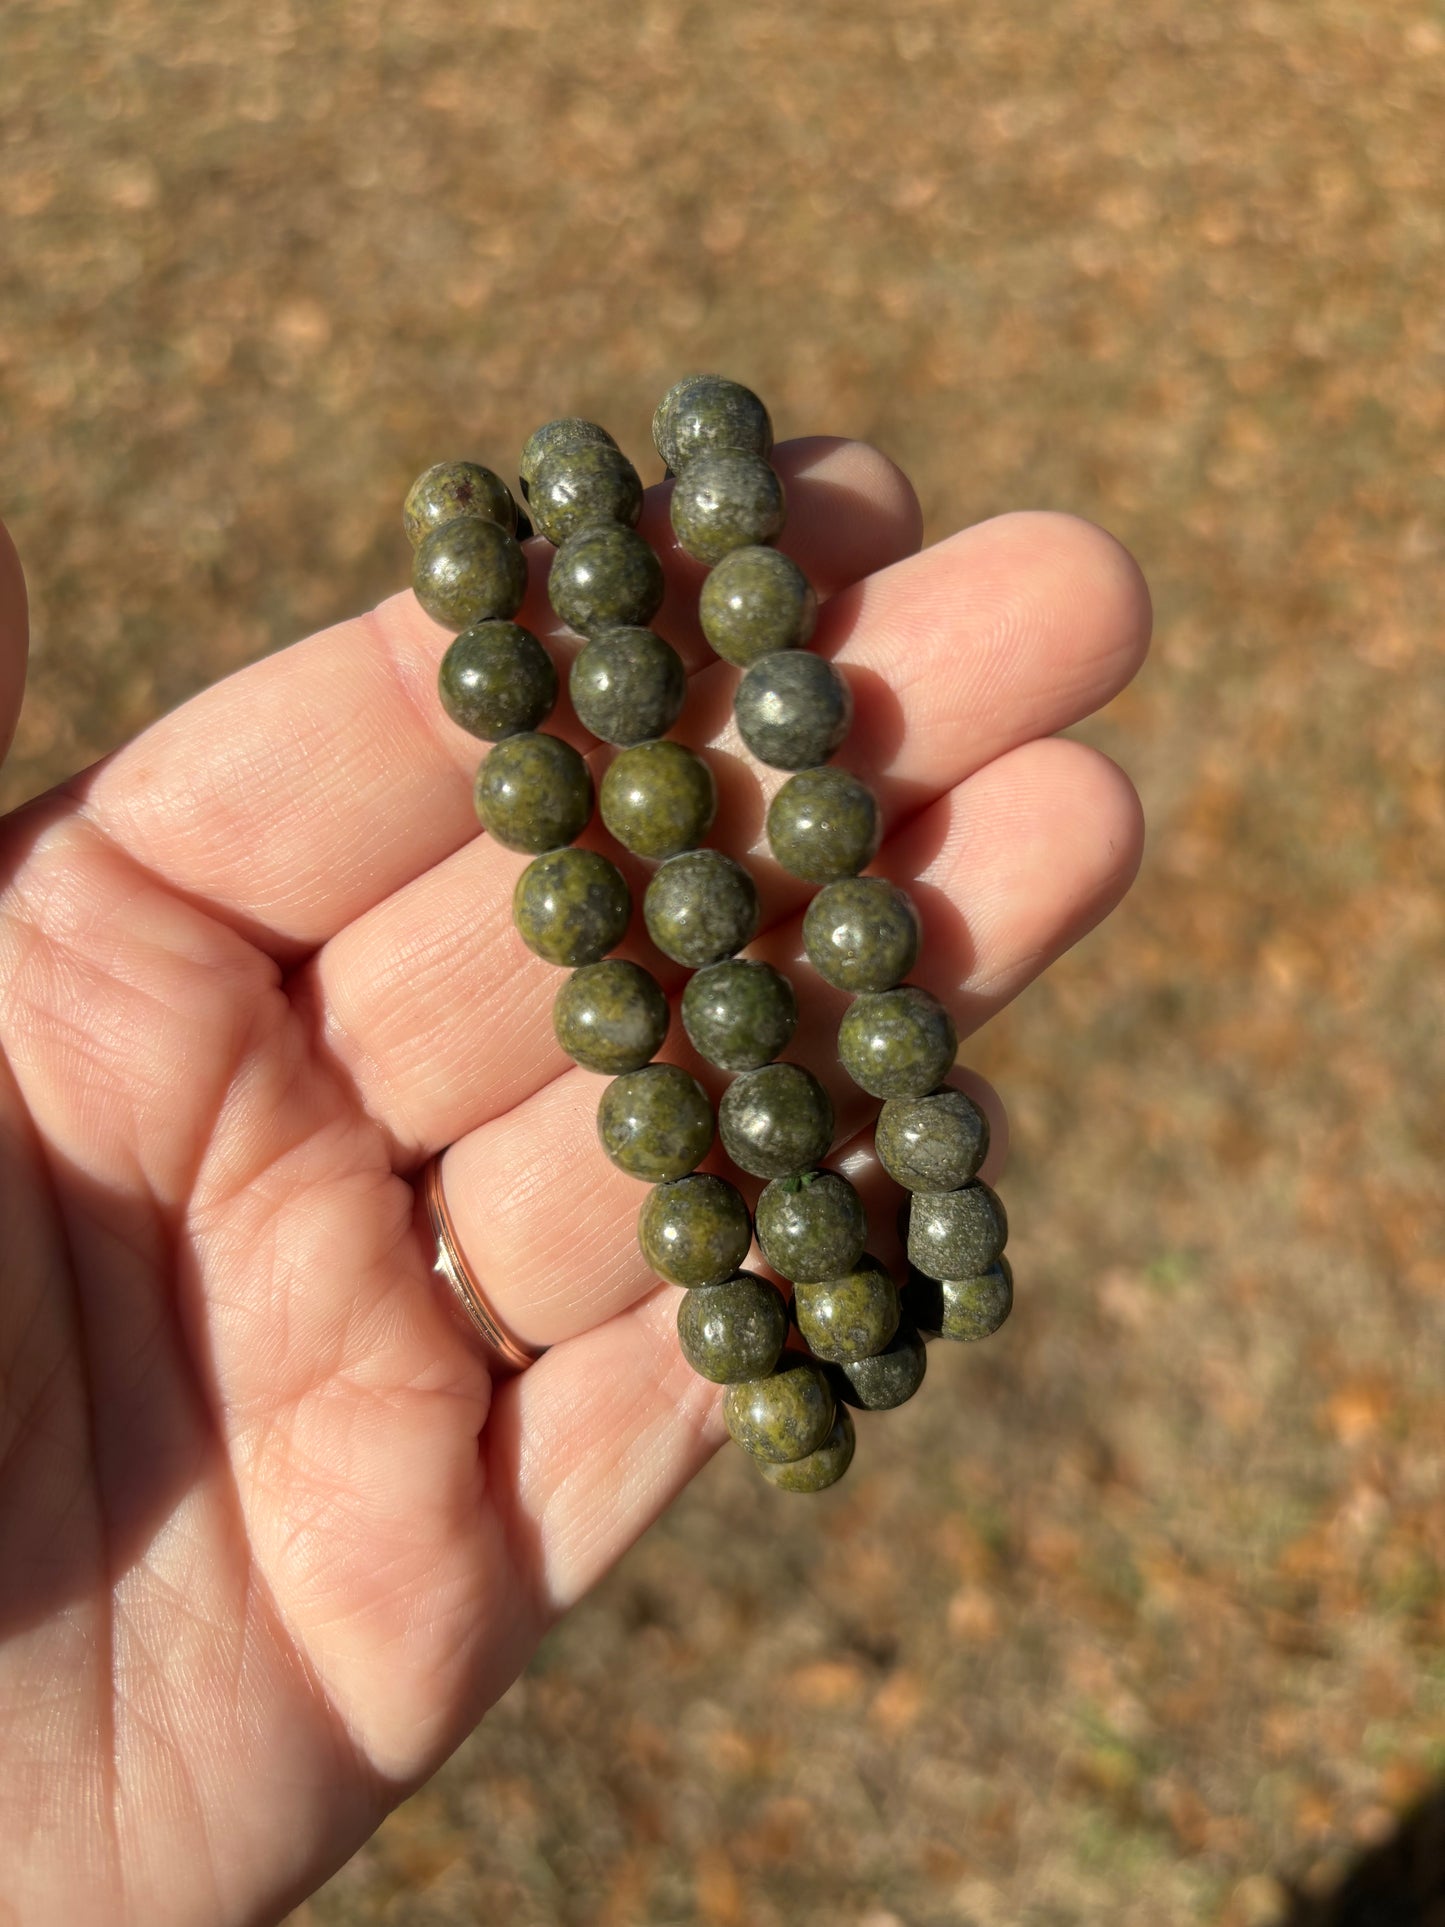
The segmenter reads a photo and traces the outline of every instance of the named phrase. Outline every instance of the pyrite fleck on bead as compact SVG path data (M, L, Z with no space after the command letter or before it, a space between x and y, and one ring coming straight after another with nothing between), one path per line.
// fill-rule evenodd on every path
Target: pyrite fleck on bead
M954 1192L975 1177L986 1156L990 1142L987 1117L962 1091L945 1087L920 1097L891 1099L884 1104L876 1124L875 1145L881 1163L893 1179L911 1192Z
M585 728L598 739L623 748L664 736L680 716L686 695L686 674L679 654L664 639L645 627L629 626L604 630L587 642L572 663L569 687L574 711Z
M456 636L444 655L438 673L438 689L442 707L453 722L479 738L492 741L536 729L554 707L558 692L558 676L549 655L534 635L511 621L492 620L474 624Z
M705 760L681 743L666 739L641 743L621 751L604 774L600 795L601 816L609 832L628 850L657 861L694 848L708 832L717 810L717 793L712 773Z
M869 1410L890 1410L908 1401L922 1384L926 1372L927 1352L919 1330L905 1312L892 1339L880 1353L839 1364L829 1378L836 1396L846 1404Z
M651 1061L667 1036L670 1018L668 1003L657 981L643 967L625 960L609 958L576 970L560 989L553 1007L554 1034L565 1053L586 1069L614 1076L639 1069Z
M490 470L474 462L463 460L437 463L420 475L408 490L403 509L403 527L414 550L427 532L454 519L470 516L491 521L513 534L517 524L517 505L504 481Z
M644 899L644 918L652 941L672 960L696 969L715 963L743 948L756 934L760 912L756 886L744 867L718 850L704 849L685 852L663 862L650 881Z
M614 524L584 528L564 541L554 556L548 580L548 597L556 615L576 632L588 638L615 627L646 626L660 607L665 592L662 566L648 542L633 529Z
M791 777L774 796L767 813L766 827L773 856L786 870L808 882L824 883L857 874L876 854L881 838L881 817L873 793L855 776L835 765L804 770Z
M613 1079L604 1092L598 1110L599 1141L610 1160L627 1174L654 1183L677 1179L693 1171L711 1146L715 1129L711 1103L696 1080L676 1065L651 1064Z
M615 438L602 425L580 418L556 418L533 431L523 448L518 466L522 495L527 499L538 471L546 460L556 455L582 447L600 445L616 448Z
M814 1171L769 1182L759 1198L757 1209L757 1237L768 1264L783 1277L795 1283L839 1277L853 1271L863 1252L867 1227L862 1202L851 1184L837 1172Z
M881 877L845 877L824 886L809 903L803 922L804 945L809 960L826 982L853 994L884 991L899 983L916 964L921 942L921 927L917 910L907 894Z
M976 1179L968 1185L949 1193L914 1193L908 1201L907 1251L910 1264L929 1277L956 1280L974 1278L988 1271L1002 1254L1007 1240L1007 1218L1001 1200L986 1182Z
M952 1067L957 1049L957 1033L951 1016L932 994L918 986L902 985L891 990L859 996L852 1002L840 1025L838 1040L839 1057L852 1079L870 1095L886 1099L920 1097L935 1089Z
M733 549L771 542L782 529L786 511L783 485L765 458L739 451L727 450L700 455L676 476L671 503L672 528L685 552L700 562L716 564Z
M800 1332L815 1356L837 1364L872 1356L885 1350L897 1330L900 1317L899 1293L892 1278L878 1261L865 1253L849 1272L823 1280L799 1281L795 1285L794 1310Z
M734 711L739 732L746 746L759 761L776 768L797 771L823 764L842 743L852 722L853 704L846 682L832 663L803 650L786 650L762 658L747 669L736 692Z
M734 1164L753 1175L769 1179L784 1177L814 1166L826 1153L832 1141L834 1123L833 1106L825 1089L805 1067L790 1063L771 1063L733 1079L719 1105L718 1124L723 1147Z
M1012 1267L1007 1257L1002 1255L984 1273L968 1278L937 1280L911 1268L903 1296L906 1314L914 1319L920 1331L954 1341L973 1342L988 1337L999 1329L1012 1310L1014 1291Z
M732 1071L750 1071L773 1061L790 1042L798 1022L797 1003L789 980L769 965L759 961L731 958L696 971L688 980L681 1001L681 1016L687 1035L700 1056L720 1068Z
M802 649L813 635L817 610L817 595L796 562L776 549L765 546L748 546L732 550L711 570L702 587L699 606L700 623L707 641L720 658L742 668L777 651Z
M773 430L768 411L758 396L743 385L720 376L705 374L685 377L670 388L654 412L652 430L654 445L667 468L676 475L698 456L719 449L739 450L766 458L773 447Z
M731 1386L724 1403L726 1427L734 1441L756 1458L779 1463L796 1461L817 1450L830 1435L836 1410L832 1393L820 1365L796 1353L785 1353L775 1371L767 1376Z
M539 854L573 842L590 819L593 799L592 780L585 761L571 745L547 733L529 732L509 736L494 745L478 770L474 791L477 814L487 833L510 850Z
M788 1317L785 1302L774 1285L753 1273L741 1271L723 1282L690 1289L678 1303L677 1322L680 1345L687 1362L702 1376L716 1383L731 1383L767 1376L777 1363L787 1335Z
M839 1481L849 1468L855 1454L856 1436L853 1420L846 1409L837 1406L832 1428L822 1445L799 1460L780 1462L757 1459L758 1468L769 1483L782 1490L809 1494L823 1491Z
M643 493L638 472L618 447L594 442L553 451L539 465L532 480L527 500L531 519L537 531L557 546L579 531L602 523L634 527L641 512Z
M435 622L459 631L477 622L512 618L520 607L527 587L527 560L512 533L491 521L465 515L430 529L420 540L413 559L413 588L420 606Z
M639 1240L646 1262L670 1283L691 1288L716 1284L738 1272L751 1243L753 1225L741 1194L727 1180L708 1174L695 1173L655 1187L647 1196L639 1215Z
M519 876L513 894L513 921L527 946L549 963L574 968L599 961L621 941L626 932L631 905L627 883L615 866L597 851L563 847L537 857Z

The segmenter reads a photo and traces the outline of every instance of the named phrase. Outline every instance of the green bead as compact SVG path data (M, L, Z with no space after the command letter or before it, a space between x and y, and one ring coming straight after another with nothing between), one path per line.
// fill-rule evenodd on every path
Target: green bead
M691 1288L718 1284L738 1271L751 1245L752 1227L747 1207L740 1193L726 1179L696 1173L656 1187L648 1196L639 1215L638 1237L646 1262L668 1282Z
M542 464L552 456L586 446L601 445L616 448L617 444L611 434L599 424L580 418L558 418L543 425L533 432L524 446L519 461L519 475L523 498L530 498L531 487Z
M525 943L546 961L571 968L597 962L622 941L630 917L631 899L624 877L607 858L589 849L563 848L537 857L519 876L513 894L513 920Z
M555 450L546 457L534 475L528 496L529 513L537 531L558 546L580 530L603 523L634 527L640 514L644 492L637 471L619 448L602 442Z
M837 1172L816 1171L774 1180L763 1190L757 1206L757 1236L767 1263L783 1277L795 1283L842 1277L854 1269L863 1253L867 1227L862 1202L852 1185Z
M626 1173L654 1184L680 1178L693 1171L711 1146L715 1131L712 1107L700 1085L687 1072L674 1065L652 1064L617 1077L603 1093L598 1114L599 1138L609 1159Z
M668 1002L653 976L638 964L618 959L609 959L578 969L561 988L553 1007L554 1032L563 1050L584 1068L613 1076L638 1069L652 1060L667 1035L670 1019Z
M784 868L808 882L825 883L857 874L877 853L882 827L877 802L868 788L846 770L829 766L804 770L791 777L776 794L767 812L767 831L773 855Z
M697 456L676 479L670 506L673 530L684 551L698 561L714 565L738 547L769 543L782 530L786 509L782 483L767 461L758 455L729 450Z
M685 377L670 388L654 413L652 428L654 445L665 464L676 475L698 456L716 449L740 450L767 458L773 446L772 424L767 409L757 395L743 385L720 376L705 374Z
M1006 1256L1001 1256L980 1275L958 1279L938 1280L911 1269L904 1295L906 1309L921 1331L955 1341L970 1342L986 1338L999 1329L1011 1312L1014 1293L1012 1266Z
M844 739L852 722L853 704L846 682L831 662L805 651L789 650L764 657L747 668L736 693L734 712L740 735L753 756L770 767L800 771L824 763Z
M724 1070L748 1071L771 1062L789 1044L798 1023L796 1000L789 980L766 963L732 958L697 971L687 981L681 1002L682 1024L693 1046L704 1059Z
M847 1410L840 1407L835 1410L833 1425L823 1445L798 1460L781 1463L757 1459L757 1464L764 1478L773 1486L791 1492L811 1494L825 1490L840 1480L849 1468L855 1453L856 1436L853 1420Z
M488 833L508 849L532 853L548 851L572 842L587 825L592 810L593 788L589 769L577 750L559 738L544 733L530 732L509 736L494 745L477 773L474 792L477 814Z
M553 609L561 621L579 634L590 637L610 628L647 625L661 605L665 588L662 566L648 542L633 529L614 524L585 528L564 541L553 558L547 591Z
M921 1193L911 1196L907 1210L907 1246L909 1262L921 1273L939 1279L970 1279L987 1272L1002 1254L1007 1240L1007 1218L1002 1202L986 1182L978 1179L957 1190L941 1194Z
M481 739L496 741L517 733L535 730L552 710L558 694L558 676L549 655L535 636L512 621L487 621L471 625L453 640L442 659L438 676L439 695L444 710L454 723Z
M732 1439L752 1456L776 1463L796 1461L820 1448L833 1428L835 1409L833 1395L820 1365L796 1353L787 1353L771 1375L731 1386L724 1401L725 1422Z
M719 658L743 668L777 651L801 649L813 635L817 611L817 595L796 562L772 547L748 546L732 550L711 570L702 587L699 604L700 623L707 641Z
M717 850L708 849L685 852L664 862L651 879L644 898L644 917L651 939L663 953L676 962L695 968L713 964L743 948L755 936L761 912L756 886L743 866Z
M916 963L921 943L921 922L910 896L884 879L875 877L845 877L824 886L811 901L804 916L803 935L807 958L827 983L851 993L882 992L899 983Z
M793 1305L800 1332L815 1356L836 1363L871 1357L884 1350L896 1332L900 1317L899 1294L892 1278L877 1260L865 1254L848 1273L825 1280L797 1282Z
M724 1094L719 1109L718 1124L723 1147L734 1164L753 1175L769 1179L785 1177L814 1166L826 1153L832 1141L834 1125L833 1106L825 1089L805 1067L789 1063L771 1063L737 1077Z
M957 1032L951 1016L935 997L918 986L902 985L890 990L858 996L845 1014L838 1035L839 1056L852 1079L868 1094L885 1099L921 1097L935 1089L953 1066L957 1050Z
M731 1383L764 1377L771 1372L780 1357L789 1326L786 1303L774 1285L752 1273L742 1271L722 1282L688 1291L678 1304L677 1327L682 1353L694 1370L715 1383Z
M404 529L414 550L427 532L457 518L470 516L491 521L510 533L516 533L517 505L503 479L479 464L464 460L434 464L418 477L407 493L403 510Z
M878 1354L840 1364L829 1378L837 1398L860 1409L885 1410L897 1408L911 1398L921 1385L926 1372L927 1354L923 1339L914 1323L904 1314L890 1343Z
M646 627L630 626L605 630L586 643L574 660L570 674L570 697L579 722L594 736L616 746L627 747L664 736L680 716L686 696L686 675L681 658L667 642Z
M513 618L524 599L527 583L527 558L513 535L493 522L466 515L433 528L422 537L414 554L413 587L420 606L435 622L458 631L478 622Z
M990 1147L987 1116L961 1091L945 1087L921 1097L892 1099L885 1103L876 1124L875 1145L881 1163L895 1181L911 1192L936 1193L955 1191L975 1177Z
M600 796L601 815L608 831L633 854L655 860L664 859L694 848L708 832L717 811L717 791L710 767L692 750L673 740L655 740L622 750L604 774Z

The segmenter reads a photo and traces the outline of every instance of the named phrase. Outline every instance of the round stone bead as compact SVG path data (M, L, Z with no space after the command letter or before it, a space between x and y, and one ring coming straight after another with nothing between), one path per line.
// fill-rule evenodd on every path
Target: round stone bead
M961 1091L945 1087L922 1097L891 1099L883 1107L876 1124L875 1145L881 1163L895 1181L911 1192L938 1193L955 1191L975 1177L989 1148L989 1125L983 1112Z
M865 1254L850 1272L826 1280L797 1282L793 1306L800 1332L815 1356L838 1364L872 1356L884 1350L896 1332L900 1317L899 1294L892 1278L878 1261Z
M639 1216L638 1237L645 1260L666 1281L691 1288L718 1284L737 1272L751 1245L752 1226L747 1207L740 1193L722 1177L695 1173L657 1187L649 1193Z
M609 1159L627 1174L655 1184L679 1178L694 1170L710 1147L715 1133L712 1106L700 1085L687 1072L674 1065L650 1064L614 1079L603 1094L598 1113L599 1138Z
M747 546L730 551L709 573L700 593L699 614L703 632L714 652L724 660L743 668L777 651L802 649L813 634L817 610L817 595L798 565L778 550L764 546Z
M717 1119L723 1147L734 1164L753 1175L769 1179L781 1178L811 1168L825 1155L832 1141L834 1122L833 1107L827 1092L810 1071L794 1063L771 1063L737 1077L723 1094Z
M465 515L431 529L420 540L413 559L413 588L420 606L435 621L458 632L474 623L514 617L522 602L527 586L527 562L519 543L511 533L494 522Z
M673 740L654 740L622 750L604 774L599 804L605 825L618 842L637 855L656 861L694 848L706 834L716 814L717 796L712 770L696 752Z
M803 770L824 763L844 739L852 722L853 704L847 684L834 666L817 655L792 649L764 657L747 669L736 692L734 712L740 735L752 754L768 766L789 770Z
M438 688L442 706L450 719L472 734L489 742L536 729L552 710L558 694L558 676L550 657L537 638L514 622L486 621L467 627L449 646L439 667Z
M592 850L563 848L538 856L519 876L512 895L515 926L530 949L549 962L574 969L600 960L623 939L630 916L631 902L627 884L618 869L607 858Z
M541 426L530 435L523 448L519 462L519 475L523 498L530 498L531 487L543 463L551 457L583 447L600 445L616 449L615 438L599 424L580 418L558 418Z
M995 1333L1011 1313L1014 1293L1012 1266L1002 1254L984 1273L968 1278L939 1280L911 1270L904 1295L906 1312L913 1317L921 1331L950 1340L968 1342L983 1339Z
M917 1270L937 1279L970 1279L986 1272L1002 1255L1007 1239L1007 1217L1001 1201L987 1183L977 1179L960 1189L942 1194L913 1194L908 1205L907 1249L909 1261Z
M644 916L649 935L660 950L674 961L692 968L701 968L731 956L751 941L757 930L761 910L755 884L743 866L720 851L705 849L685 852L664 862L650 880L644 899Z
M847 1010L838 1031L838 1053L851 1078L868 1094L885 1099L921 1097L937 1087L953 1065L957 1049L957 1032L951 1016L935 997L919 986L903 985L887 991L859 996Z
M559 991L553 1007L554 1032L563 1050L584 1068L613 1076L640 1069L651 1061L666 1037L670 1020L668 1002L653 976L638 964L618 959L608 959L576 970Z
M835 1409L834 1422L827 1438L819 1448L800 1459L789 1462L756 1461L763 1476L771 1485L790 1492L813 1493L823 1491L840 1480L848 1469L854 1456L856 1437L853 1421L848 1411L840 1407Z
M926 1371L927 1355L924 1341L912 1320L904 1314L892 1339L882 1351L869 1357L852 1360L838 1366L830 1378L836 1397L849 1405L869 1410L888 1410L904 1404L921 1387Z
M686 695L686 674L679 654L662 638L646 627L628 626L603 631L586 643L574 660L570 674L570 694L575 714L586 729L600 740L623 748L664 736L680 716Z
M768 411L758 396L743 385L716 375L705 374L685 377L670 388L655 411L652 427L654 444L665 465L676 475L700 455L719 449L740 450L766 458L773 447L773 430Z
M790 778L776 794L767 812L767 831L773 856L787 870L808 882L825 883L857 874L878 851L882 826L878 805L870 790L855 776L842 769L830 766L803 770Z
M795 1283L843 1277L854 1269L863 1253L867 1227L862 1202L851 1184L837 1172L814 1171L773 1181L762 1191L757 1208L757 1237L766 1260L779 1275Z
M528 498L529 513L536 530L556 545L585 528L605 523L633 527L640 516L643 494L640 477L628 458L615 446L595 443L575 446L549 454L534 474Z
M552 850L574 841L590 819L593 799L592 779L585 761L569 743L545 733L531 732L509 736L494 745L476 775L474 796L477 813L486 831L508 849L532 853Z
M715 1383L733 1383L766 1376L775 1367L787 1336L788 1316L784 1300L774 1285L752 1273L743 1271L720 1283L692 1289L678 1302L677 1325L681 1351L694 1370Z
M734 548L771 542L783 528L786 510L782 481L763 457L738 451L725 450L698 456L676 478L671 503L672 527L684 551L696 560L715 565Z
M710 1063L728 1071L749 1071L771 1062L790 1042L798 1021L796 1000L789 980L766 963L732 958L697 971L688 979L681 1002L682 1023L695 1050Z
M437 463L417 478L408 492L403 509L404 529L414 550L427 532L457 518L470 516L491 521L513 534L517 524L517 505L503 479L484 467L469 460Z
M665 586L661 564L648 542L633 529L614 524L585 528L563 542L554 557L548 580L548 593L552 608L564 623L581 635L590 636L615 627L647 625L661 605Z
M844 877L825 886L809 903L803 922L804 945L809 960L826 982L853 994L885 991L900 982L917 961L921 942L921 921L910 897L885 879L874 877Z
M725 1421L732 1439L755 1458L775 1462L797 1461L822 1446L832 1429L835 1413L834 1399L823 1369L816 1363L796 1353L786 1353L770 1375L731 1386L724 1402Z

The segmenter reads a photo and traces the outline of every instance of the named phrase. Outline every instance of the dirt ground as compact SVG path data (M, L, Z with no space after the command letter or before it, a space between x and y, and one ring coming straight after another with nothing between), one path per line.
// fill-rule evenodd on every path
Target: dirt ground
M1134 774L1151 822L1145 872L1124 909L965 1049L1010 1105L1017 1312L989 1346L933 1350L923 1395L865 1432L854 1472L822 1501L785 1500L728 1453L563 1629L459 1755L306 1907L294 1925L1040 1927L1437 1921L1445 1731L1445 1217L1440 1158L1445 1077L1445 19L1437 0L1036 0L597 5L409 0L7 0L0 18L0 505L26 557L36 614L32 690L2 791L13 802L109 748L194 688L405 581L397 502L415 471L454 452L510 467L529 427L560 411L599 415L643 466L651 404L679 373L715 365L764 393L781 432L870 436L914 475L933 537L1009 507L1044 505L1095 518L1132 548L1156 597L1156 653L1138 686L1080 731Z

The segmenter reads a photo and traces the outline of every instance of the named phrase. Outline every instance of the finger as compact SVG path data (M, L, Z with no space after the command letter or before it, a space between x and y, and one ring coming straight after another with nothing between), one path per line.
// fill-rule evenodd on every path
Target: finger
M28 657L28 609L25 579L18 554L4 524L0 522L0 762L7 753L20 712Z

